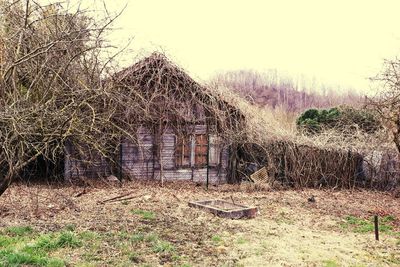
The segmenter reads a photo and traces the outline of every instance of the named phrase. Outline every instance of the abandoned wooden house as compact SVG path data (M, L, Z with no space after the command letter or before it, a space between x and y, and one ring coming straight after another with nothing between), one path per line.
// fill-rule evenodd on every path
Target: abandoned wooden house
M115 86L124 91L127 97L137 98L138 107L126 111L124 120L133 120L136 127L135 132L131 133L134 138L121 137L119 145L119 154L116 160L118 167L110 167L109 161L99 156L96 161L85 162L82 158L73 158L73 147L67 145L65 161L65 179L73 179L80 176L91 177L106 177L113 173L117 173L119 177L128 177L137 179L182 180L216 183L235 182L237 178L236 172L235 147L226 134L231 131L237 131L240 127L243 116L236 108L224 101L218 93L209 88L204 87L195 81L160 53L153 53L152 55L113 75L112 81Z

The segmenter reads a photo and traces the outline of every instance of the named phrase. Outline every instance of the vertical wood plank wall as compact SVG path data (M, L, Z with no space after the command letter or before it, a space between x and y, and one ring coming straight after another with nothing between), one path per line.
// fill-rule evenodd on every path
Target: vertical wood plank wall
M122 142L121 149L122 171L124 175L139 179L161 179L160 174L160 162L157 155L157 146L154 145L157 141L153 133L148 129L141 127L137 131L138 143L137 145L126 140ZM175 167L175 161L176 137L172 129L166 129L161 138L162 145L161 158L163 169L162 173L164 180L185 180L197 182L206 182L207 176L207 167L199 168L195 167L194 156L194 150L195 142L193 136L191 139L191 163L189 167L179 168ZM95 178L100 177L106 177L111 175L111 169L107 162L104 158L97 159L88 164L84 160L74 158L74 149L72 145L67 145L65 149L65 165L64 176L66 180L69 180L81 177ZM226 146L218 147L220 157L219 164L209 166L209 183L225 183L227 179L228 164L229 156L229 150ZM193 134L206 134L207 130L206 125L195 125Z
M122 172L136 178L141 178L148 179L154 177L154 169L155 161L153 160L155 156L154 135L147 129L143 127L139 127L137 135L138 139L138 144L134 144L127 141L123 141L121 147L122 151L121 159L122 157Z
M146 151L153 150L153 156L156 155L154 146L152 142L155 140L153 135L150 134L148 130L141 128L138 132L138 144L133 144L125 140L122 145L122 167L124 174L131 176L132 178L145 179L161 179L160 174L160 166L158 158L151 158L142 156ZM176 136L171 129L166 129L161 138L162 145L161 156L161 160L163 164L163 169L162 173L164 180L186 180L198 182L206 182L207 176L207 168L194 168L194 139L192 139L191 167L179 168L175 167L175 154ZM226 183L229 153L227 147L220 147L220 163L215 166L209 166L209 183ZM195 125L194 134L206 134L206 125Z

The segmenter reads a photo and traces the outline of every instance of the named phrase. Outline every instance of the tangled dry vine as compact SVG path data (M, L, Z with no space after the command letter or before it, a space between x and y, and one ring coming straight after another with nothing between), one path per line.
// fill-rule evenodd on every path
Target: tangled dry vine
M365 159L375 151L393 151L393 145L387 143L387 133L383 131L370 135L360 132L345 136L335 131L327 131L315 137L300 134L292 127L286 127L274 114L251 105L228 89L216 86L203 86L193 80L182 70L159 53L154 54L141 62L114 74L113 57L108 54L110 46L105 37L117 15L94 19L86 9L67 10L68 2L60 2L45 6L29 0L23 1L0 0L0 39L0 196L10 184L25 168L41 159L57 165L64 157L66 143L72 144L77 152L75 156L93 165L101 158L105 158L118 169L116 158L122 140L128 138L132 142L137 142L135 132L142 126L150 127L159 139L166 128L172 128L178 136L190 131L198 121L206 121L210 132L218 132L227 146L238 146L239 172L245 175L250 163L269 166L269 173L274 178L296 186L313 186L326 185L344 187L355 187L360 157ZM379 184L389 187L400 182L397 176ZM364 184L378 185L376 178L362 180Z

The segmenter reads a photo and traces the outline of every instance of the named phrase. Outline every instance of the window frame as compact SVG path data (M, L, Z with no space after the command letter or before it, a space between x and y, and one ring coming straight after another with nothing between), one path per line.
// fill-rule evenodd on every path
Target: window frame
M175 137L175 141L174 158L175 168L190 168L191 166L191 152L192 148L191 141L191 137L188 135L176 135Z
M209 146L208 161L208 166L211 167L217 167L221 165L222 159L222 153L221 138L219 135L215 134L209 134L208 138L209 138L208 142Z
M194 166L196 168L203 168L207 167L208 163L209 151L208 152L209 146L209 138L208 134L196 134L195 133L194 138ZM204 142L203 139L200 144L199 142L199 138L197 137L205 137L205 138ZM199 162L198 158L200 158L204 159L200 162ZM206 151L201 151L204 147Z

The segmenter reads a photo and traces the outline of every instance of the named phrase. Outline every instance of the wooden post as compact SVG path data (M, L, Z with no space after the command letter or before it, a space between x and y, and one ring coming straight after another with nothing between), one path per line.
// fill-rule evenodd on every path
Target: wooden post
M379 241L379 230L378 219L378 215L375 215L374 218L375 234L375 237L376 241Z

